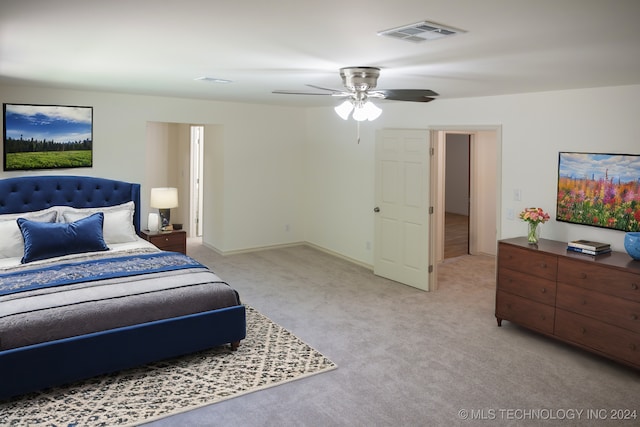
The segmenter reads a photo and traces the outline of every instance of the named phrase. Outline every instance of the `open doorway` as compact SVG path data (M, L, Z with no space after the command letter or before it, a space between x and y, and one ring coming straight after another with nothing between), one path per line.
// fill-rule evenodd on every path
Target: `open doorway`
M445 195L451 190L445 188L446 148L446 136L452 134L462 134L469 139L469 156L468 167L469 175L468 254L473 255L486 255L495 256L497 252L497 239L500 226L500 176L501 130L500 126L487 125L489 126L447 126L431 128L432 159L430 173L430 206L434 206L430 224L429 262L432 267L433 276L431 283L431 290L438 289L438 265L444 261L445 235Z
M202 237L203 195L203 186L204 182L203 177L204 126L198 126L192 125L190 128L190 151L191 155L190 166L190 210L189 214L190 222L190 237Z

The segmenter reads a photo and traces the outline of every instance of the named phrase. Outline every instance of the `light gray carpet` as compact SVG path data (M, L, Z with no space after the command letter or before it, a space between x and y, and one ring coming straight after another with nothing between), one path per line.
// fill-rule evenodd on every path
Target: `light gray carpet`
M440 268L440 290L426 293L373 275L369 270L306 246L269 250L223 257L203 247L189 243L189 254L209 266L238 290L244 301L288 329L336 363L340 368L330 372L226 401L152 423L156 426L453 426L485 425L564 426L638 425L638 421L612 421L608 411L618 409L640 410L640 375L636 371L528 331L507 322L499 329L494 318L495 279L494 258L465 256L447 260ZM598 410L607 419L587 419L586 411L570 420L567 410ZM462 410L476 411L470 416L486 420L463 420L459 415ZM562 417L566 419L535 419L536 414L525 410L538 410L538 417Z

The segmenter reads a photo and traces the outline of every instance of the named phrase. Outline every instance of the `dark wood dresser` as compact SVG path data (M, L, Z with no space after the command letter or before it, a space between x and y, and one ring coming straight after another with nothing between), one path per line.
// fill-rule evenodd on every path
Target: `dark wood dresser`
M529 245L525 237L498 241L496 304L495 313L499 327L504 319L636 368L640 368L640 261L634 261L627 253L614 252L596 257L568 252L566 243L543 239L536 245Z

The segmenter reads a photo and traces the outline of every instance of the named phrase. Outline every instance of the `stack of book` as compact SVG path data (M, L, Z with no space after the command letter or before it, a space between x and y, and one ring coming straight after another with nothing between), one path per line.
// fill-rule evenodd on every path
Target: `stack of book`
M568 242L567 250L570 251L594 256L611 252L610 244L592 241L586 240L577 240Z

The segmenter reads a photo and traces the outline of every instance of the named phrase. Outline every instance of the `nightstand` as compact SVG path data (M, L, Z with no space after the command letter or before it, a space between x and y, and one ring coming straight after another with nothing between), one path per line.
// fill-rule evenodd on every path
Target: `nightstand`
M186 255L186 231L182 230L162 232L163 231L156 232L152 232L148 230L140 230L140 237L148 241L160 249L166 251L180 252Z

